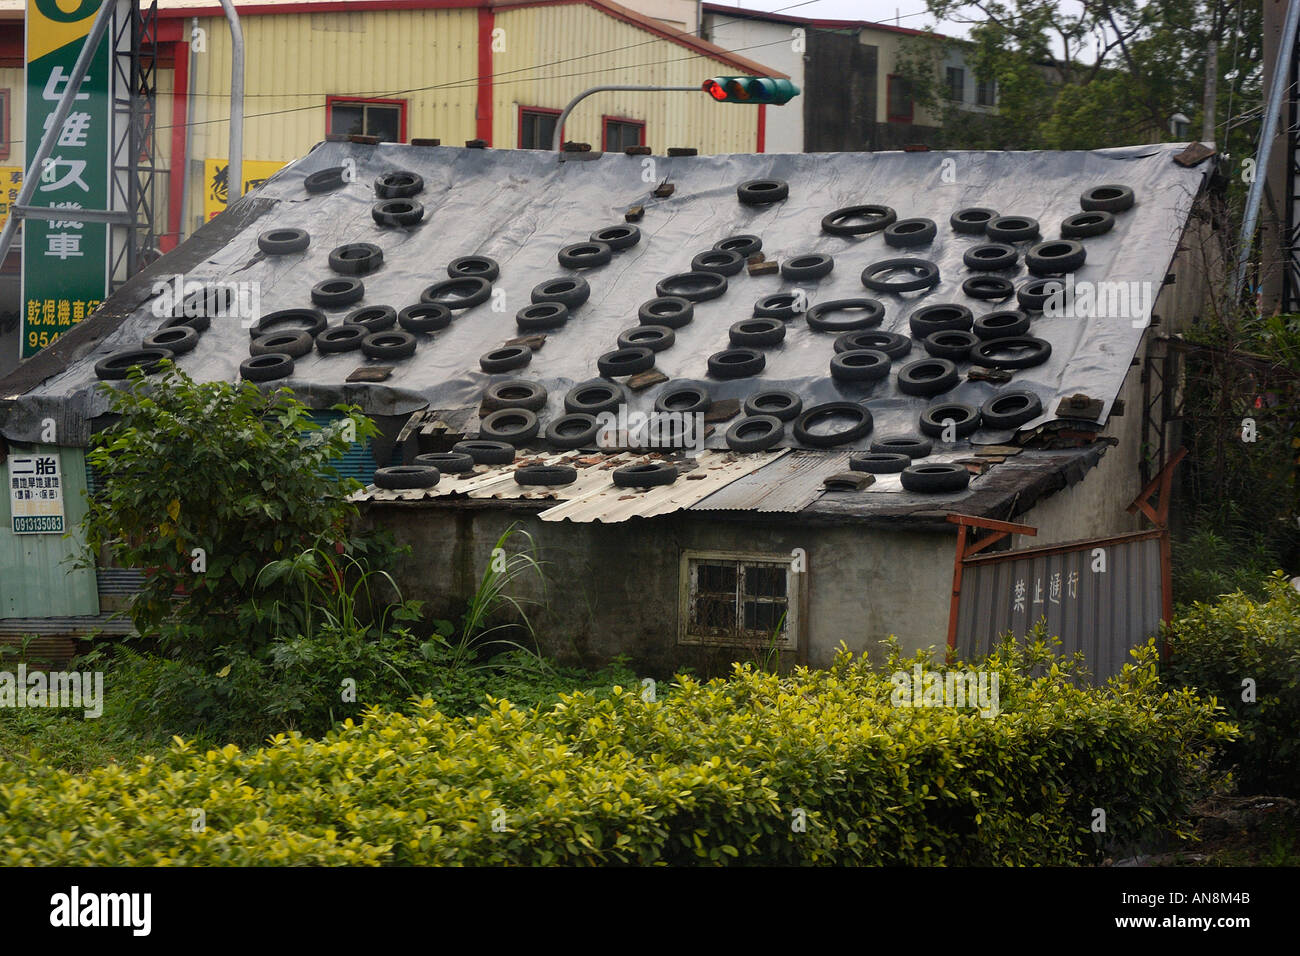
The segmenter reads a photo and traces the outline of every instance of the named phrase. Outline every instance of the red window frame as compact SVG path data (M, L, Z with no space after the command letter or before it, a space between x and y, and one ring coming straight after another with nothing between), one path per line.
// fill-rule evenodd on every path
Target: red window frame
M557 117L561 114L562 110L536 106L518 105L517 110L516 139L516 148L524 149L522 142L523 118L526 113L546 115ZM549 150L551 144L547 144L539 148ZM561 142L563 142L563 129L561 129Z
M907 114L896 114L891 111L891 106L893 99L893 90L895 82L906 82L906 78L900 75L889 74L887 78L886 103L886 113L888 122L912 123L915 111L913 99L909 97Z
M3 87L0 91L0 101L3 105L0 109L4 113L0 125L0 135L3 139L0 143L0 159L8 159L11 153L10 132L12 97L12 90Z
M407 123L408 101L404 99L370 98L334 95L326 95L326 133L330 133L332 110L333 105L337 103L348 104L367 104L391 106L399 106L399 142L403 143L407 142Z
M607 151L608 143L608 123L618 123L637 127L639 131L638 141L636 145L645 145L646 137L646 121L615 115L601 115L601 152Z

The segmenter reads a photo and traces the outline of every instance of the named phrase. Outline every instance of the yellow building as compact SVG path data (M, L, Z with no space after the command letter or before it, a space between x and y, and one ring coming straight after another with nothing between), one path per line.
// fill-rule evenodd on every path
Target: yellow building
M605 84L696 86L715 74L785 75L652 18L604 0L263 0L238 4L246 48L244 150L245 183L256 182L333 133L364 133L389 141L436 138L457 146L478 138L494 148L549 148L559 110L582 89ZM158 177L155 226L165 252L193 230L225 200L224 168L229 136L231 38L222 9L214 0L158 0L156 155ZM696 147L701 153L764 152L765 107L718 105L703 94L609 92L584 100L565 125L564 138L611 150L641 144L660 152L670 147ZM0 96L4 101L5 141L0 162L22 163L22 0L0 0Z

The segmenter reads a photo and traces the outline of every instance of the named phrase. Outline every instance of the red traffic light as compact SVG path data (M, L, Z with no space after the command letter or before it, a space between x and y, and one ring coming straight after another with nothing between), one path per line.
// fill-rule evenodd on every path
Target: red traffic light
M728 98L728 94L721 84L713 79L705 81L702 88L717 101L724 101Z

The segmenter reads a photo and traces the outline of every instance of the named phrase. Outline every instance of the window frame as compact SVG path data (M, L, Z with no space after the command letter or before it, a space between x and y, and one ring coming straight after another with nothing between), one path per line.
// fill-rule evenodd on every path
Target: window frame
M353 97L348 96L326 94L326 133L330 134L332 127L332 111L335 104L351 105L371 105L393 107L397 107L399 111L399 136L398 143L407 143L407 123L408 101L404 99Z
M609 124L614 123L630 126L635 126L639 132L638 141L636 145L641 146L645 145L646 137L646 122L635 118L613 115L601 115L601 152L608 151L608 140Z
M739 648L755 647L755 637L730 637L692 633L691 624L692 599L691 578L691 561L738 563L738 581L743 578L743 568L746 564L784 567L786 574L786 614L782 637L775 646L781 652L798 652L801 644L802 609L806 599L805 584L807 577L807 566L800 572L793 571L792 554L723 550L684 549L680 552L679 569L679 607L677 644L682 645L696 645ZM737 618L740 622L744 600L737 602Z
M976 76L975 101L975 105L984 108L995 108L997 103L997 85L995 79L991 79L985 80ZM981 92L986 89L989 91L989 98L988 102L984 102L981 97Z
M964 97L966 80L966 71L964 67L954 66L950 65L946 67L946 75L948 91L948 101L963 104L966 102ZM959 74L960 86L955 97L952 95L954 91L953 78L953 72Z
M886 118L889 123L905 123L910 124L914 122L915 110L915 100L909 89L908 104L908 112L904 114L892 112L894 83L906 84L908 82L905 77L897 74L888 74L887 78L886 99Z
M524 119L526 113L539 114L558 118L563 110L537 106L517 104L516 143L516 149L539 149L545 151L550 151L550 144L536 147L526 147L522 144ZM561 142L564 142L563 127L561 127Z

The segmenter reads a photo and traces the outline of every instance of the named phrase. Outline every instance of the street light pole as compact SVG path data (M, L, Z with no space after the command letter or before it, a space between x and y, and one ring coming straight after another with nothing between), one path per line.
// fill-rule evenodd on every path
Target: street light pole
M557 119L551 150L557 154L560 161L566 161L562 148L562 133L565 121L577 104L587 97L598 92L613 91L666 92L702 92L701 86L608 85L589 88L575 96L562 111Z

